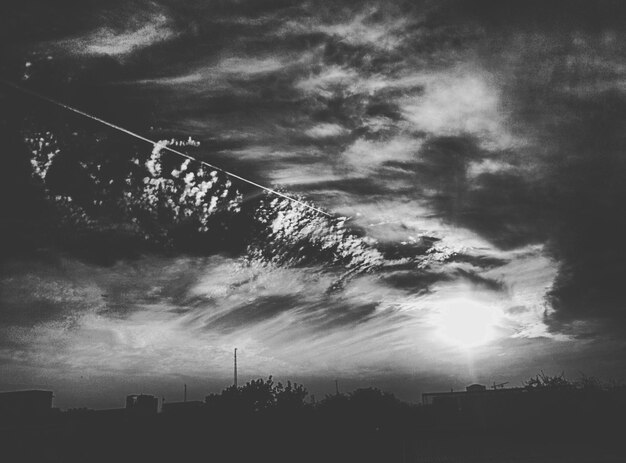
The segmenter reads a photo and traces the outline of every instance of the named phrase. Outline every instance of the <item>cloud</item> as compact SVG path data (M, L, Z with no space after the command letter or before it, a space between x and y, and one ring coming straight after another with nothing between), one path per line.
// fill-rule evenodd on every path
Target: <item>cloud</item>
M253 58L229 57L220 61L216 67L217 71L228 74L243 75L254 75L275 72L285 67L285 63L275 57Z
M277 147L260 145L256 146L254 145L250 145L245 148L225 151L226 154L235 158L251 161L258 160L256 161L286 160L293 159L296 154L292 151ZM315 158L317 153L313 150L308 150L307 154L314 158Z
M499 308L494 341L502 342L511 337L548 337L538 303L543 285L553 272L553 264L543 256L543 248L533 248L511 253L482 249L480 240L476 239L477 248L464 247L465 255L491 256L509 264L492 263L481 269L467 260L445 260L433 265L431 270L417 270L415 258L388 259L387 268L347 280L339 291L327 292L339 275L320 265L288 268L220 256L204 257L146 257L105 268L64 259L62 280L55 269L37 262L40 292L25 301L42 300L65 308L54 318L25 316L29 325L4 323L1 328L5 341L0 356L16 364L43 369L55 366L49 377L110 374L161 378L210 370L215 378L229 378L232 346L240 347L247 375L281 374L318 376L380 374L392 367L396 371L441 371L435 352L451 354L446 362L463 366L464 357L437 335L437 316L454 300L482 301ZM1 302L5 309L19 309L13 290L32 283L31 267L26 266L4 285L13 292L2 291ZM397 264L403 260L411 278L399 286ZM503 286L480 284L479 279L497 279ZM476 352L488 352L481 347Z
M479 140L472 136L448 136L436 137L431 135L422 140L412 162L401 162L387 161L387 166L396 169L394 173L380 174L380 181L395 185L396 191L411 192L414 198L427 201L430 215L435 215L456 225L466 227L481 234L498 245L509 248L535 242L545 238L545 232L536 220L544 219L534 206L537 192L533 188L535 180L531 175L535 168L520 162L517 151L489 151L479 145Z
M626 99L621 89L623 61L619 64L609 35L572 29L557 33L522 30L493 44L490 66L502 69L500 79L509 82L505 96L518 132L523 134L526 146L498 161L499 166L476 177L490 198L507 195L509 204L500 206L511 219L522 218L527 225L518 227L527 235L546 242L551 255L558 262L559 272L550 291L550 302L556 310L548 317L555 331L575 321L604 323L607 330L624 330L626 315L623 309L620 279L625 271L626 248L622 236L626 229L626 224L618 210L626 192L619 180L625 171L621 160L625 145L620 124L626 113Z
M218 59L211 57L204 63L195 65L185 70L184 74L138 80L134 83L139 85L143 84L165 86L175 86L178 92L181 86L187 90L195 90L202 91L203 95L228 92L236 92L240 94L246 94L253 93L239 86L249 86L252 81L273 75L288 76L309 65L313 62L317 53L315 51L299 53L287 52L281 54L273 53L268 53L253 55L236 49L223 51Z
M329 66L324 68L321 72L313 74L307 77L302 79L295 84L296 88L306 93L317 95L327 98L333 97L335 88L350 87L358 79L358 73L354 70L340 66Z
M333 168L322 162L311 163L309 159L306 165L299 162L285 162L275 167L271 173L271 180L273 184L288 187L295 189L302 186L309 185L315 185L327 182L337 182L341 183L346 178L341 173L337 173Z
M169 18L164 13L154 12L150 14L140 14L141 18L136 18L123 28L115 27L102 27L85 36L61 41L57 44L72 53L78 54L91 55L125 56L144 48L151 46L157 43L166 41L176 36L175 30L171 26Z
M470 161L466 172L468 177L473 180L478 180L479 177L483 175L491 175L505 173L510 173L516 167L504 160L490 158L492 159L482 159L475 161Z
M359 172L367 171L371 169L376 169L388 162L401 163L414 163L423 141L406 136L399 136L389 140L373 141L362 139L357 140L342 153L342 158L345 162L358 169Z
M75 311L87 306L89 310L97 310L105 305L98 286L89 281L82 281L74 275L65 272L67 263L62 262L57 266L33 266L23 262L7 262L0 280L0 285L3 303L0 312L0 325L5 326L21 326L25 327L44 322L71 324Z
M409 17L392 14L386 14L384 8L368 7L359 12L347 14L344 12L330 11L324 12L329 15L328 21L319 21L313 14L307 18L288 21L275 32L279 36L285 36L321 33L352 46L362 46L384 51L396 50L403 42L410 23ZM390 5L384 5L388 9Z
M403 286L393 282L400 272L385 269L382 274L360 276L346 283L340 291L327 294L336 277L320 267L289 269L272 266L243 266L236 260L224 257L160 259L144 258L132 264L122 262L110 269L82 265L70 272L74 279L86 280L107 298L95 311L74 305L72 326L40 320L33 328L4 331L11 347L0 352L3 359L10 359L12 370L25 364L47 373L48 382L78 374L141 377L150 381L182 375L197 375L199 371L211 371L214 378L229 379L232 347L239 346L244 373L251 376L275 373L289 377L304 375L326 378L341 374L343 378L384 376L391 370L397 373L444 374L450 371L468 371L467 356L438 332L438 320L452 301L465 300L497 307L492 345L472 347L477 363L514 338L549 338L542 313L535 304L551 274L539 248L516 254L499 251L478 236L433 217L425 203L420 210L412 200L362 203L359 221L370 235L391 242L411 239L421 233L445 238L440 248L451 247L472 257L512 262L510 269L498 263L491 273L472 264L444 261L433 266L433 274L417 271L414 260L405 259L410 272ZM506 363L508 370L523 362L528 349L518 348L515 355L489 362L494 370ZM462 277L458 270L476 273L479 278L502 281L504 289L477 284L477 279ZM554 352L555 346L547 343L545 352Z
M348 22L326 25L320 25L312 29L334 37L338 37L342 41L351 45L364 45L385 50L392 50L398 47L402 42L403 36L408 22L406 18L398 18L380 23L368 21L368 17L374 12L354 16L352 20Z
M568 338L558 333L553 333L549 324L549 317L554 313L554 309L549 302L547 295L558 274L558 263L547 254L547 250L545 246L532 245L514 252L514 257L506 265L488 270L481 275L487 278L497 278L505 284L510 300L507 310L511 319L517 322L515 337L525 337L529 338L544 337L549 337L562 340Z
M360 95L373 96L380 93L399 91L408 92L421 90L425 80L421 73L409 71L397 75L384 72L367 72L351 66L335 64L327 64L319 68L312 68L309 75L295 82L295 88L301 90L306 94L328 99L341 96Z
M431 136L451 136L474 135L485 149L495 149L509 148L519 143L507 129L507 115L501 104L501 95L493 76L477 70L452 69L438 73L422 75L423 94L415 96L402 96L398 102L402 112L408 121L415 125L416 130L423 131Z
M348 130L342 126L338 124L326 123L321 123L305 131L306 135L312 138L325 138L336 137L344 135L348 133Z

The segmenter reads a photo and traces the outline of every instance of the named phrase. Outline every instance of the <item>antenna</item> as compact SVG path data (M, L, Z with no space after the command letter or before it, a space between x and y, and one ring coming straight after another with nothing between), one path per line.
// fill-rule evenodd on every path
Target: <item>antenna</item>
M234 351L234 385L236 389L238 387L237 368L237 348L235 348Z

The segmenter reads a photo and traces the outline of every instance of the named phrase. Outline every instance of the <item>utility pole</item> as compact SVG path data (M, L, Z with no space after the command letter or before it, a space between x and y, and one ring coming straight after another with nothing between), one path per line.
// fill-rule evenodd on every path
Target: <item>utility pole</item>
M234 351L234 385L236 389L238 385L237 372L237 348L235 348Z

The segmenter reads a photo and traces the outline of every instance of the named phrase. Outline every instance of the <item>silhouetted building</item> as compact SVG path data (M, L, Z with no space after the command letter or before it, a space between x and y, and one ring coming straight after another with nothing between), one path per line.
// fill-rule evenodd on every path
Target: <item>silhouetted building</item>
M0 418L4 421L8 421L44 415L50 413L52 409L53 392L41 390L26 390L18 391L4 392L0 393Z
M158 411L158 399L151 395L147 395L141 394L139 395L128 395L126 399L126 410L136 414L147 415L156 414Z
M484 392L488 391L487 390L486 386L479 384L473 384L471 385L466 387L466 392L471 393Z
M526 388L500 388L488 389L485 385L473 384L467 387L465 391L428 393L422 395L422 404L431 406L432 414L435 422L441 425L467 425L483 427L505 425L515 417L519 418L528 410L528 405L536 405L536 397L532 396Z
M167 403L165 401L162 405L162 413L172 416L175 415L184 415L193 414L201 412L204 408L204 402L200 401L188 401L184 402L175 402Z
M104 409L94 410L92 413L95 418L102 421L120 422L127 416L128 410L126 409L121 408L117 409Z
M504 396L509 398L515 395L526 392L526 388L487 389L485 385L473 384L466 387L466 391L459 391L427 393L422 394L422 403L425 405L436 405L438 406L454 404L456 408L462 409L465 404L475 401L485 399L490 399Z
M479 385L470 385L465 391L451 392L426 393L422 395L425 415L432 426L452 430L456 428L473 429L512 430L527 432L531 430L545 432L559 432L562 437L579 429L594 430L604 426L604 430L619 429L610 423L617 423L623 418L626 407L626 389L618 388L605 390L576 387L571 385L559 386L500 388L496 384L492 389Z

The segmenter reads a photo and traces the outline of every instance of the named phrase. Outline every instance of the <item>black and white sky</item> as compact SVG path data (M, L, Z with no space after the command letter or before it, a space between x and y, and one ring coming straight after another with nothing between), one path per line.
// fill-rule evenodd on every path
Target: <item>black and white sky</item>
M233 347L238 347L241 380L267 375L300 381L319 394L333 391L336 377L344 387L378 386L416 403L424 391L462 387L473 382L521 382L538 372L594 375L623 381L626 362L626 40L626 4L608 0L291 1L287 0L31 1L3 1L0 23L2 79L73 105L156 140L195 141L179 150L310 202L334 215L329 219L179 158L5 86L1 87L3 240L0 281L0 389L53 388L58 406L116 406L127 393L146 392L177 399L185 382L199 398L230 383Z

